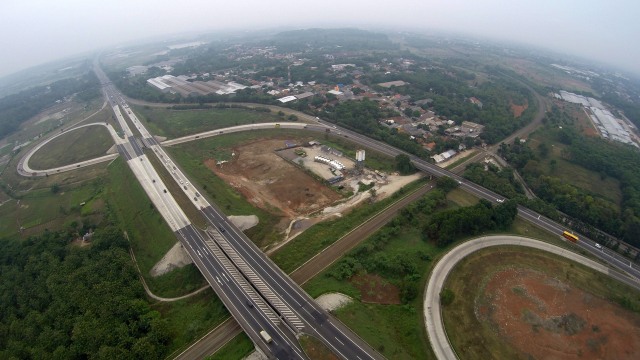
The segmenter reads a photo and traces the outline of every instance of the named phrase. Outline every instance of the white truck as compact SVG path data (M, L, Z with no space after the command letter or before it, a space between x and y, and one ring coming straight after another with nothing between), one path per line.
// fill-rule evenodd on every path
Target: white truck
M272 338L271 337L266 331L262 330L260 332L261 337L263 338L265 342L270 343L272 342Z

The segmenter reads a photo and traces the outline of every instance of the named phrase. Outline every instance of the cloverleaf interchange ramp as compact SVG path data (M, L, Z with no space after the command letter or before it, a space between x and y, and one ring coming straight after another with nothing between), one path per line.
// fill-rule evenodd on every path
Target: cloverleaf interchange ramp
M467 241L455 247L445 254L436 264L430 275L424 297L423 315L427 332L432 348L438 359L457 359L457 355L449 342L443 322L440 301L440 294L448 275L455 266L468 255L480 250L492 247L510 245L532 248L549 252L563 257L586 266L640 290L640 283L602 264L563 248L541 241L523 237L502 235L481 237Z

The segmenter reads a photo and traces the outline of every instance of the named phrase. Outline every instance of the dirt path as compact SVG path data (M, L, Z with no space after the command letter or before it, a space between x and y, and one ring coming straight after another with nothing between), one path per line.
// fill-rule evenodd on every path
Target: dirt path
M158 301L165 302L171 302L180 300L185 299L198 294L203 291L209 288L209 285L204 286L201 288L193 292L179 297L171 298L166 298L158 296L152 293L147 284L141 272L134 254L132 248L129 248L129 252L133 262L138 272L139 277L144 289L148 296ZM128 240L128 235L125 234Z

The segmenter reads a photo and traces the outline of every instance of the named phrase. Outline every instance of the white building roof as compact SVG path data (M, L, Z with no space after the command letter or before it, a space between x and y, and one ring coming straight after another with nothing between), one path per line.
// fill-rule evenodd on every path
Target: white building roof
M277 99L279 101L283 103L285 103L296 100L297 98L294 96L287 96Z

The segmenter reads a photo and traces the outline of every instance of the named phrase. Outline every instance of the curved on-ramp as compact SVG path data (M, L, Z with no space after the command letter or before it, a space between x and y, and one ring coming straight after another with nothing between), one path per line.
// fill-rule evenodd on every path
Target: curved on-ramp
M430 276L424 298L424 319L427 332L433 351L438 359L458 359L450 343L443 325L439 296L445 281L449 273L463 258L476 251L493 246L512 245L521 246L538 249L559 255L617 279L624 280L620 274L601 264L570 251L548 243L528 238L513 236L488 236L471 240L461 244L454 248L438 261Z
M108 161L116 158L119 154L111 154L100 157L66 165L60 167L48 169L38 170L31 169L29 166L29 161L33 155L44 146L58 137L66 134L69 132L90 126L105 126L116 143L119 138L112 125L100 122L101 123L90 123L71 128L63 132L49 138L34 147L19 161L17 170L20 175L28 177L33 176L45 176L50 174L54 174L76 169L96 164L101 162Z

